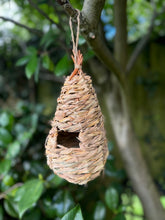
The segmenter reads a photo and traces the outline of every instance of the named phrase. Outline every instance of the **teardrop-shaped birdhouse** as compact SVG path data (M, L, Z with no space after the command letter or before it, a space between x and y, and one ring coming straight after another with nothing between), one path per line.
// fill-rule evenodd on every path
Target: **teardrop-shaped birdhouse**
M80 70L71 80L69 75L66 79L62 88L60 96L57 101L58 105L52 123L52 128L50 131L46 141L46 150L47 162L49 166L54 172L56 174L70 182L83 185L99 176L104 167L108 154L107 143L104 126L104 121L94 88L92 86L91 78Z
M74 57L72 57L76 67L71 75L67 77L61 90L61 94L57 100L57 106L51 129L46 140L45 146L48 166L54 171L54 173L72 183L79 184L85 184L99 176L104 167L108 154L107 140L106 138L104 126L104 121L95 91L92 85L91 77L82 72L82 66L83 58L81 53L75 48L73 48Z

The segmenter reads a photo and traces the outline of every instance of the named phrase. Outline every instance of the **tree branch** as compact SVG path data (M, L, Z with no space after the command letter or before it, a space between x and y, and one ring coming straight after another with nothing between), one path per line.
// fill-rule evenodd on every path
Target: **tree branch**
M114 23L116 30L116 32L114 42L114 55L116 59L120 64L122 68L124 71L125 73L127 61L127 11L127 0L115 0L114 3Z
M129 74L137 59L139 55L146 45L149 40L151 36L151 34L154 28L155 23L154 22L157 16L158 16L164 12L165 8L165 5L162 9L160 13L156 12L156 5L152 16L151 19L150 25L148 29L147 33L139 42L135 48L128 62L126 69L126 74Z
M104 6L105 2L105 0L85 0L83 5L82 12L83 15L86 19L89 25L95 29L97 28L100 18L101 12Z
M76 20L76 18L78 14L77 10L73 8L69 1L70 0L57 0L58 3L63 7L65 12L71 17L74 19L72 20Z
M40 30L32 28L29 27L14 20L6 17L0 16L0 20L1 18L2 20L10 22L14 24L27 30L30 32L31 32L40 36L42 36L42 32Z
M119 64L114 57L103 40L101 39L100 35L98 35L94 38L96 39L92 39L88 38L87 40L90 45L95 53L96 55L108 69L108 70L113 72L116 76L120 82L122 86L124 86L124 82L122 69L121 69Z
M85 6L83 6L83 13L81 13L80 20L80 31L87 41L92 48L96 55L103 63L108 69L114 73L120 82L122 86L124 85L123 74L119 64L115 59L111 52L104 41L101 37L97 30L98 28L93 23L96 19L96 24L99 20L101 11L104 5L104 1L102 0L97 0L99 1L94 0L90 2L91 1L85 0L87 1L84 1ZM76 9L74 9L68 0L58 0L58 3L62 6L69 16L71 16L75 22L78 13ZM93 7L92 12L93 13L89 15L92 17L93 14L94 18L95 19L90 18L89 22L88 23L88 18L89 14L86 19L86 15L88 14L91 7ZM96 5L96 2L100 2L99 5L99 9ZM95 26L91 27L91 24ZM90 5L88 7L87 3L88 4Z

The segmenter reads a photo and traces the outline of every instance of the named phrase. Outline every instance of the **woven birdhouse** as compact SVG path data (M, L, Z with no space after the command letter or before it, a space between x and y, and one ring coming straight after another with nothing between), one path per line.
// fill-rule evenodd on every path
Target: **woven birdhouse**
M95 91L92 85L91 77L87 75L79 68L76 75L67 77L61 90L61 94L57 100L57 108L52 123L52 127L46 140L45 149L46 147L47 164L54 173L72 183L79 184L85 184L99 176L104 167L108 154L107 143L104 126L104 121Z
M73 54L72 58L75 65L74 70L71 75L67 77L61 90L61 94L57 100L57 106L55 115L52 121L52 126L45 143L47 162L48 166L54 171L54 173L72 183L79 184L85 184L99 176L104 167L108 154L108 149L104 126L104 121L94 88L92 86L91 77L82 72L82 67L83 57L79 50L77 50L78 45L80 22L80 13L77 9L78 14L77 21L78 22L76 41L75 40L73 31L71 17L69 21L73 45Z

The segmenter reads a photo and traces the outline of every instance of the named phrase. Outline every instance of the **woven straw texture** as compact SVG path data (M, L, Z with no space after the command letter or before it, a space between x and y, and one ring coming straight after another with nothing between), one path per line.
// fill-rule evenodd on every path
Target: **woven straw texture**
M100 109L94 88L92 86L92 82L90 76L87 75L80 69L78 74L71 79L68 75L62 88L60 96L57 100L58 105L52 123L52 127L46 140L45 146L48 166L54 171L54 173L72 183L79 184L85 184L99 176L104 167L108 154L107 140L106 140L103 117Z

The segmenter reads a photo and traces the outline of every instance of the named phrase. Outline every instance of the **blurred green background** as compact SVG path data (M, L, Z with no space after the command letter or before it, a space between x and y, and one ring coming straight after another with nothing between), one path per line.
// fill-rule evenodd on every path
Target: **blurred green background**
M55 175L47 166L44 146L45 140L50 128L50 123L56 108L56 100L60 93L60 89L64 80L64 76L70 74L73 69L73 64L70 57L72 46L68 21L68 17L60 6L55 1L49 0L22 1L16 0L0 0L0 130L0 220L17 219L29 220L50 219L57 220L61 219L110 220L144 220L143 208L138 197L133 190L125 171L113 137L111 129L106 122L106 114L98 85L93 81L104 115L110 154L107 161L104 173L100 177L84 186L80 186L69 183ZM165 208L165 165L164 161L165 155L165 83L165 13L161 13L154 19L155 25L149 42L139 57L128 79L128 88L130 95L131 108L134 116L134 124L137 135L141 143L143 153L159 191L161 195L161 202ZM153 11L153 1L128 0L127 14L128 18L128 35L129 53L133 50L137 43L145 34L150 22ZM101 22L108 45L112 50L115 33L115 28L113 22L113 0L107 0L101 16ZM88 74L92 73L92 64L97 59L92 51L85 42L84 38L80 35L79 46L84 55L84 64L83 68ZM164 2L160 0L155 0L155 5L158 12L162 10ZM81 9L83 1L70 1L75 8Z

